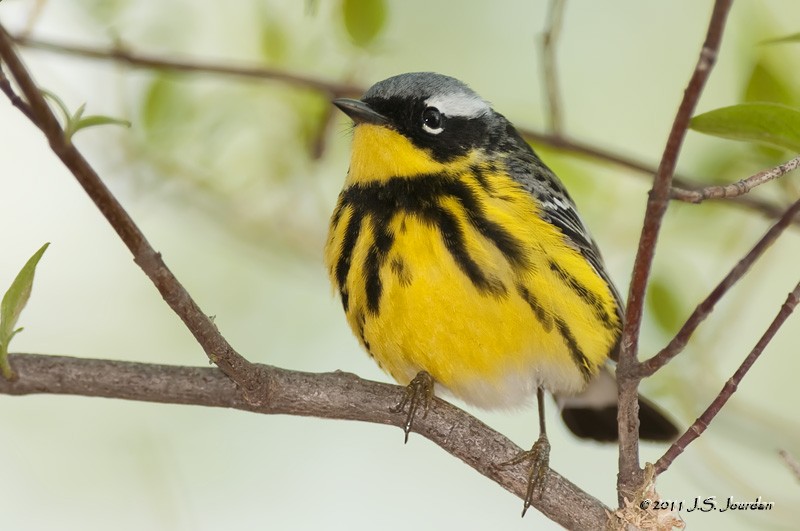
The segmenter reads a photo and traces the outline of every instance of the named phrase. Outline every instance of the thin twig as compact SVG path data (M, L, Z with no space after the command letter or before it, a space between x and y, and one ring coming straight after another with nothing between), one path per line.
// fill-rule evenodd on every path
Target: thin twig
M686 134L691 117L717 57L727 16L733 0L716 0L705 40L699 58L676 115L648 199L643 226L631 277L617 371L619 395L619 433L620 439L618 489L618 496L621 504L625 497L631 498L643 478L639 462L638 439L638 384L640 380L636 372L638 343L646 288L661 224L668 205L673 175L682 144Z
M267 396L267 382L249 361L236 352L219 332L211 319L199 307L164 263L160 254L154 250L130 216L105 185L95 171L72 143L67 141L59 123L14 49L14 45L4 27L0 24L0 56L30 105L32 122L44 133L53 151L71 172L131 252L135 261L151 280L169 305L182 320L211 360L239 385L251 400L264 400Z
M789 295L776 316L756 345L748 355L734 374L726 383L718 395L699 418L691 426L665 453L655 464L655 470L659 474L667 470L676 458L685 450L688 445L702 434L737 389L739 384L770 342L797 305L800 298L800 283L798 283Z
M611 151L605 150L584 142L564 136L557 136L528 129L520 129L520 133L530 142L575 155L581 155L599 161L611 163L634 171L644 176L650 176L656 173L656 168L652 167L647 164ZM746 208L745 209L771 219L779 218L784 211L783 207L762 199L754 197L737 196L728 198L719 204ZM675 173L673 177L673 184L679 188L678 196L671 196L671 199L683 201L686 196L691 197L695 192L703 189L698 187L693 180ZM800 220L795 220L794 224L800 226ZM671 192L676 189L672 187Z
M66 54L87 58L127 63L140 68L184 72L210 73L220 75L237 76L241 75L241 71L228 65L194 59L175 60L128 50L123 53L117 48L78 46L60 42L30 38L12 34L12 38L18 45L61 54ZM561 151L574 153L592 158L599 159L652 176L656 172L654 167L615 153L610 152L573 139L528 129L520 129L521 134L529 141ZM303 76L301 84L313 90L318 90L327 94L358 95L364 92L364 87L349 84L337 85L313 77ZM247 70L247 77L270 79L291 84L296 81L296 76L271 69L252 68ZM148 61L139 61L144 57Z
M149 69L204 73L233 76L243 75L240 69L213 62L186 58L179 60L146 54L127 49L81 46L60 42L31 38L12 34L12 39L18 45L60 54L66 54L80 57L126 63L136 67ZM655 174L655 168L615 153L610 152L573 139L528 129L520 129L521 133L527 140L562 151L575 153L602 160L649 175ZM338 85L312 77L302 76L299 84L328 94L347 95L361 95L365 88L350 84ZM263 79L270 79L291 84L297 82L296 76L272 69L248 68L245 76Z
M789 469L797 480L800 481L800 462L792 455L787 451L782 449L778 452L780 456L786 464Z
M239 65L234 66L183 58L179 60L165 58L144 53L135 52L122 47L106 48L58 43L35 39L22 35L15 35L10 38L18 45L52 52L65 53L89 58L122 62L134 67L150 69L197 73L223 74L238 77L273 80L325 93L332 97L360 95L362 90L356 86L323 80L268 67Z
M299 76L274 69L253 67L245 70L227 65L192 59L178 60L148 55L127 49L80 46L57 42L31 38L21 35L11 35L14 42L20 45L56 53L72 55L92 59L107 60L130 64L138 68L195 73L207 73L226 76L269 79L290 84L295 84L330 95L358 95L364 92L363 87L345 83L336 84L309 76ZM558 134L547 133L521 128L520 132L528 141L560 151L611 163L634 171L644 175L651 176L656 172L656 168L625 156ZM762 199L742 197L734 197L725 203L743 207L771 218L778 218L782 212L782 208ZM691 191L694 186L691 179L675 175L673 181L675 185Z
M773 168L762 171L745 179L730 184L718 186L710 186L697 190L688 190L672 186L669 197L686 202L699 203L709 199L725 199L738 197L747 193L756 187L782 176L794 170L800 166L800 155Z
M12 354L11 358L20 375L18 382L12 383L0 379L0 394L23 395L35 393L63 394L117 398L141 401L231 408L265 414L281 414L361 421L402 427L406 416L389 412L404 391L399 386L363 380L352 374L341 372L314 374L258 365L259 369L268 374L271 384L270 400L257 405L244 400L234 384L216 369L24 354ZM504 467L496 464L510 459L521 451L515 444L474 417L442 400L434 399L427 415L415 419L414 431L430 440L477 471L519 497L525 496L527 486L526 466ZM533 505L552 520L569 529L602 529L607 519L605 505L553 471L549 469L544 496L533 500ZM402 451L401 436L398 431L397 452Z
M566 0L551 0L549 4L546 29L542 37L541 57L542 61L542 73L546 91L549 126L549 131L556 136L560 136L562 132L562 114L560 100L560 94L557 70L556 49L562 26L563 16Z
M800 211L800 199L788 208L783 215L764 235L748 253L739 261L723 279L697 307L668 345L654 356L640 364L638 373L640 377L648 377L662 367L683 350L696 329L711 312L719 301L748 271L751 267L776 240L796 217Z
M10 82L3 72L2 63L0 63L0 90L5 94L12 104L26 116L29 120L34 121L32 111L29 105L16 94Z

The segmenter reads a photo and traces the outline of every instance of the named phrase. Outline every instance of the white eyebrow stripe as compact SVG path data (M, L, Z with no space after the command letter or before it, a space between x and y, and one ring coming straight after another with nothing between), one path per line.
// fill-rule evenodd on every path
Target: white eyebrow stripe
M487 113L490 109L489 104L484 100L475 94L453 93L432 96L425 101L425 106L435 107L446 116L452 116L470 118L475 118Z

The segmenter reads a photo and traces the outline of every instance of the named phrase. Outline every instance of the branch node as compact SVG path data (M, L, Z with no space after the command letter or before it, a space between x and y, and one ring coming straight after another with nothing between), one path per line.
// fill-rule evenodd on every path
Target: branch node
M262 408L270 404L272 399L271 394L272 389L270 372L265 366L258 364L253 364L254 371L248 379L248 387L242 387L241 392L244 399L248 404L255 408Z

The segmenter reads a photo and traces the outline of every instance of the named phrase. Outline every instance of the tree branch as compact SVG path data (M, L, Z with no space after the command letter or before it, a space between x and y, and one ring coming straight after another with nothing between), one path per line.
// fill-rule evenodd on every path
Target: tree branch
M564 136L557 136L528 129L520 129L521 134L530 142L548 147L552 149L590 158L597 161L606 162L634 171L643 176L650 176L656 173L656 168L628 157ZM759 198L740 196L728 196L721 204L743 208L771 219L777 219L784 213L784 207ZM695 181L676 174L671 181L679 188L671 187L671 199L690 202L696 192L700 192L705 188L699 188ZM800 220L795 220L792 224L800 226ZM722 199L722 197L713 196L708 199Z
M682 144L686 134L691 117L717 57L725 24L733 0L716 0L705 40L696 66L676 115L649 195L640 239L631 277L617 371L619 395L619 464L618 491L621 503L624 497L631 497L643 478L639 462L638 439L638 384L640 380L636 373L638 342L642 318L645 293L660 228L669 201L673 175Z
M404 392L399 386L364 380L352 374L341 372L314 374L258 365L259 370L269 379L269 398L257 404L244 399L233 382L216 369L25 354L12 354L10 358L19 374L19 381L11 382L0 379L0 394L17 395L44 393L117 398L140 401L230 408L264 414L281 414L361 421L402 427L406 415L389 412ZM465 412L442 400L435 398L427 415L415 419L414 430L521 499L527 490L527 471L524 464L516 467L497 466L522 451L508 439ZM546 482L547 490L542 499L533 499L533 505L550 519L569 529L602 529L607 519L607 507L550 469ZM402 451L400 443L401 437L398 432L398 451Z
M347 96L358 96L363 92L360 87L315 78L266 67L239 65L233 66L185 58L177 60L132 51L120 45L108 48L74 45L34 39L24 35L15 35L10 38L18 45L41 50L69 54L88 58L113 61L127 64L133 67L157 70L165 70L192 73L208 73L255 79L271 79L295 86L325 93L332 98Z
M357 85L336 83L305 76L298 76L274 69L254 67L237 67L193 59L174 60L127 50L123 53L117 48L113 48L82 46L40 39L34 39L24 35L11 35L12 40L18 45L50 52L94 59L115 61L139 68L195 73L205 73L262 79L270 79L280 82L302 86L328 94L348 96L357 96L363 94L364 88ZM565 137L527 129L520 129L521 134L529 141L559 150L609 162L650 176L656 172L655 168L613 152L606 151L576 140ZM691 186L686 179L686 188Z
M800 166L800 155L773 168L762 171L745 179L727 185L706 187L698 190L689 190L673 187L670 192L670 198L693 203L700 203L709 199L725 199L738 197L749 192L754 188L784 175L794 170Z
M194 73L206 73L229 76L271 80L322 92L333 97L342 96L356 96L364 93L364 88L353 84L327 81L312 77L292 74L277 69L257 67L233 66L193 59L174 60L133 51L128 48L112 48L74 45L66 43L31 38L26 35L15 34L10 37L18 45L50 52L94 59L118 62L137 68ZM655 174L656 168L626 156L596 147L590 144L558 134L548 133L521 128L520 132L528 141L560 151L614 164L647 176ZM777 218L782 214L782 208L762 199L741 197L732 197L726 204L742 207L770 218ZM691 179L675 175L672 182L684 189L673 199L682 200L686 197L692 197L694 185Z
M737 389L739 384L770 342L797 305L800 298L800 281L790 293L774 319L760 339L731 378L725 384L719 394L712 402L704 412L692 425L665 453L654 465L657 475L668 469L676 457L680 455L690 443L699 437L708 427L711 422Z
M748 272L751 267L777 239L800 212L800 198L786 211L779 221L774 224L747 254L739 261L723 279L697 307L668 345L652 357L638 366L638 376L643 377L648 377L666 364L684 349L696 329L711 312L719 300Z
M160 254L154 250L138 227L79 151L65 137L58 121L14 49L14 45L4 27L0 24L0 56L24 95L31 110L32 121L45 135L53 151L70 171L104 216L133 255L134 261L152 281L166 302L182 320L209 357L216 364L230 377L239 384L250 399L259 400L267 395L266 382L252 364L234 350L217 329L213 322L199 307L164 263Z

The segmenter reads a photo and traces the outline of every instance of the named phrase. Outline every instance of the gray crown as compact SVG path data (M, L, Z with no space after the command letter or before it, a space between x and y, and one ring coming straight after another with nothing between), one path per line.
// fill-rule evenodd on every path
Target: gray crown
M397 75L386 79L377 83L367 90L363 97L365 99L375 98L380 99L387 99L395 97L402 98L419 98L426 99L434 95L453 94L461 94L478 98L480 97L468 86L460 80L434 72L415 72Z

